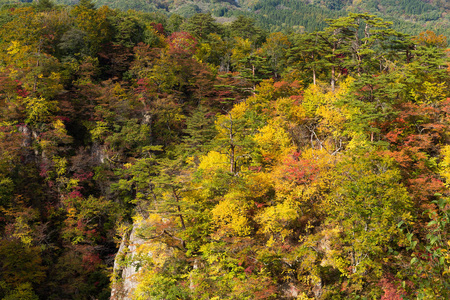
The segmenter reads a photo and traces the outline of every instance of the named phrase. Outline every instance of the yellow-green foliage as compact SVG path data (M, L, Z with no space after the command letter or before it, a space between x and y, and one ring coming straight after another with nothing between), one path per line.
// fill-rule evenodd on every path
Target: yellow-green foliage
M260 232L269 236L267 246L271 247L276 239L280 239L282 242L288 236L292 234L292 229L291 222L295 221L299 217L299 213L295 204L286 201L277 205L268 207L262 210L260 214L256 217L256 221L260 224L261 227Z
M246 203L245 195L243 195L238 191L232 191L224 196L224 197L215 207L212 211L213 220L219 231L223 231L225 233L230 232L231 234L235 234L239 236L244 236L250 234L252 229L246 216L246 212L249 208L249 204Z
M207 178L215 173L219 172L219 171L227 169L228 161L227 156L224 154L220 153L216 151L212 151L207 154L207 155L200 158L200 163L198 167L198 169L203 170L206 174L205 173L205 178Z
M440 173L441 175L445 180L446 185L449 186L450 184L450 146L448 145L447 145L443 147L441 151L441 154L443 157L439 165L440 169Z
M275 121L269 121L269 124L260 129L258 133L254 137L254 139L257 144L258 145L264 160L269 161L274 161L292 151L292 142L288 133L282 128L282 123Z

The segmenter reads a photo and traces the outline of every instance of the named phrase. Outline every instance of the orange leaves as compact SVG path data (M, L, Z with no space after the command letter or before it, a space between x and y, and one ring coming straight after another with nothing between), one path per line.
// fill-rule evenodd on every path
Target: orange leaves
M414 151L428 151L434 147L435 147L437 141L439 141L444 133L447 125L442 123L442 119L443 112L440 106L437 107L428 105L424 103L419 104L409 102L400 104L397 108L398 114L397 118L380 125L385 132L385 136L398 150L408 148Z
M434 32L430 30L425 30L427 31L421 32L416 38L415 36L414 41L420 45L425 46L433 46L439 48L443 48L447 47L447 38L443 35L438 35Z
M409 191L412 195L414 200L419 203L421 208L426 208L429 204L428 200L430 200L436 193L440 193L444 192L444 183L433 174L428 174L424 173L426 174L421 174L417 177L408 179L406 183L409 189ZM419 170L421 168L416 168Z
M324 150L307 150L302 153L298 152L293 152L285 156L284 158L274 171L273 175L277 183L285 182L287 184L291 186L303 186L306 188L312 188L319 183L319 179L323 179L327 178L327 174L330 169L333 168L333 158ZM284 186L281 183L279 187Z
M303 92L303 87L300 81L295 80L292 82L281 80L282 81L278 81L273 84L275 98L286 97L293 95L301 95Z

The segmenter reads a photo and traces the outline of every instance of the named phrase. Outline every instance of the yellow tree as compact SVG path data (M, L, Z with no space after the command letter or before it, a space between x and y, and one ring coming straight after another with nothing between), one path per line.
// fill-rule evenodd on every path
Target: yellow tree
M100 49L101 45L110 35L110 27L107 18L110 13L109 7L104 6L96 10L94 3L89 0L82 0L69 12L74 18L77 27L85 33L85 41L89 48L91 56L95 56Z

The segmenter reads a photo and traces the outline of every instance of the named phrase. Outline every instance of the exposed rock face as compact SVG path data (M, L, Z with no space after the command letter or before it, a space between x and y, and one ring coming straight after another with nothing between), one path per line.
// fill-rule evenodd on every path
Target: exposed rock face
M114 277L110 300L128 300L132 299L132 295L138 283L136 276L138 273L137 266L139 262L136 258L137 253L136 252L137 248L145 243L145 241L137 236L137 231L141 224L140 222L135 222L129 235L125 235L122 239L114 264Z

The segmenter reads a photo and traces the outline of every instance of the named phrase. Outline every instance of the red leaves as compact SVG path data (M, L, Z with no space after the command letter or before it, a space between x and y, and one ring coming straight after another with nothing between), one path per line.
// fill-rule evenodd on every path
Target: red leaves
M172 53L185 54L193 55L196 51L197 41L190 33L186 32L174 32L173 34L169 36L167 40L170 48L170 52Z
M300 152L294 152L291 156L284 160L284 179L295 183L299 185L309 183L315 180L318 175L320 170L318 166L315 165L313 161L308 160L300 158Z
M400 300L404 299L405 293L404 289L400 287L399 283L395 281L395 278L390 274L388 274L388 276L381 279L379 283L379 284L384 291L384 293L381 297L381 300Z
M25 98L25 97L29 96L30 93L25 89L22 87L20 82L18 82L17 85L16 91L18 96Z
M300 97L302 98L301 94L303 93L301 83L297 81L290 82L282 80L281 81L275 82L273 85L274 88L273 93L273 98L275 99L283 97Z
M261 208L267 205L264 203L260 203L255 201L254 204L255 204L257 208Z
M82 172L84 173L79 173L73 175L75 176L72 176L80 181L84 181L88 180L92 178L94 174L93 172Z
M91 272L95 270L102 262L102 261L99 254L94 251L96 250L88 246L81 249L82 250L81 255L82 253L82 265L85 270L89 272Z
M68 194L68 197L73 199L76 198L82 198L83 196L80 191L76 190L71 192Z
M254 267L253 266L249 266L243 271L248 275L250 275L253 271Z
M386 122L380 126L384 132L384 137L390 144L390 149L385 151L385 155L391 156L401 168L404 182L416 203L423 203L431 199L435 193L442 191L444 187L443 183L437 176L430 160L439 153L439 145L443 139L448 126L442 117L448 115L448 105L446 102L432 104L407 102L397 106L398 116L394 119Z
M157 23L151 22L150 24L153 28L154 29L160 34L163 35L167 34L165 32L164 26L160 23Z

